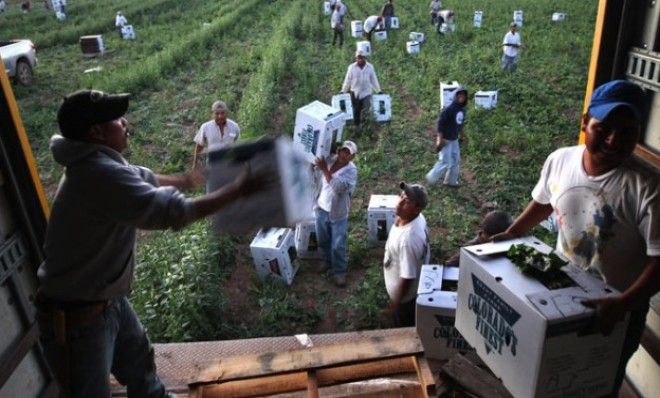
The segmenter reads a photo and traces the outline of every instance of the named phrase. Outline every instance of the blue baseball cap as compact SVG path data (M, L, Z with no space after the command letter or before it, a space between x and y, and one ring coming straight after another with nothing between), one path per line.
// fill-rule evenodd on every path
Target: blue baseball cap
M627 107L632 110L637 120L641 120L645 103L645 96L643 90L637 85L631 82L624 80L614 80L599 86L592 94L588 108L588 113L593 117L601 121L605 120L612 111L617 108L623 106Z

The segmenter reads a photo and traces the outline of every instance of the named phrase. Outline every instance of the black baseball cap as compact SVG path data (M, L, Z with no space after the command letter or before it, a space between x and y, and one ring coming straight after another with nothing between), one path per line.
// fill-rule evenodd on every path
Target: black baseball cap
M130 94L108 94L102 91L85 89L77 91L68 95L64 100L58 111L57 117L60 130L64 137L74 139L82 139L90 128L94 125L114 120L124 115L128 108Z

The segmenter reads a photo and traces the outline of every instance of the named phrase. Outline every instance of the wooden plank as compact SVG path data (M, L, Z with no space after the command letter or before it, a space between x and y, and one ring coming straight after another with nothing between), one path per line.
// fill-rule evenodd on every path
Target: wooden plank
M200 385L192 389L203 389L203 394L192 398L208 398L221 397L226 398L253 397L299 391L305 391L308 387L308 375L306 371L299 371L294 373L263 376L247 379L222 382L215 384ZM358 364L321 369L316 370L316 386L327 386L368 379L376 377L384 377L398 374L413 373L415 369L412 357L404 357L374 361Z
M189 384L193 385L248 378L263 375L292 372L331 366L341 364L349 364L374 359L390 358L400 356L414 355L422 352L423 348L414 328L402 329L400 333L384 337L370 337L346 343L278 352L269 352L217 360L199 366L190 378Z
M311 370L307 372L307 398L319 398L319 392L318 387L319 389L318 379L315 370Z
M471 394L481 398L512 398L512 395L507 391L499 380L486 371L477 367L461 355L459 353L442 367L443 373L455 381L460 388Z
M427 361L420 355L413 357L416 371L421 386L423 397L426 398L436 396L435 387L435 382L430 368Z

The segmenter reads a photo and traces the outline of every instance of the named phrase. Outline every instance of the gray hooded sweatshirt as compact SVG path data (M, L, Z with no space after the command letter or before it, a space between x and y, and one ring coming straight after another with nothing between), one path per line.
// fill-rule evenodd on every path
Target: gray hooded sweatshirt
M39 267L38 276L42 291L48 298L65 301L74 300L92 301L109 299L128 295L133 277L136 229L179 229L194 220L193 202L173 187L159 187L154 173L147 168L131 165L119 153L108 147L70 139L55 134L51 139L51 150L56 161L65 167L65 172L60 183L53 203L44 246L46 261Z

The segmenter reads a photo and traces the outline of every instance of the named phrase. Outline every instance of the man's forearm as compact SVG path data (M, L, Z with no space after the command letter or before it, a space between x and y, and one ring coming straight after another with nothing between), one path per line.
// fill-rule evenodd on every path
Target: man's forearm
M512 225L508 228L506 232L516 237L520 237L527 234L531 229L545 219L552 213L553 209L550 204L542 204L533 200L529 202L529 203L526 209L516 219Z

